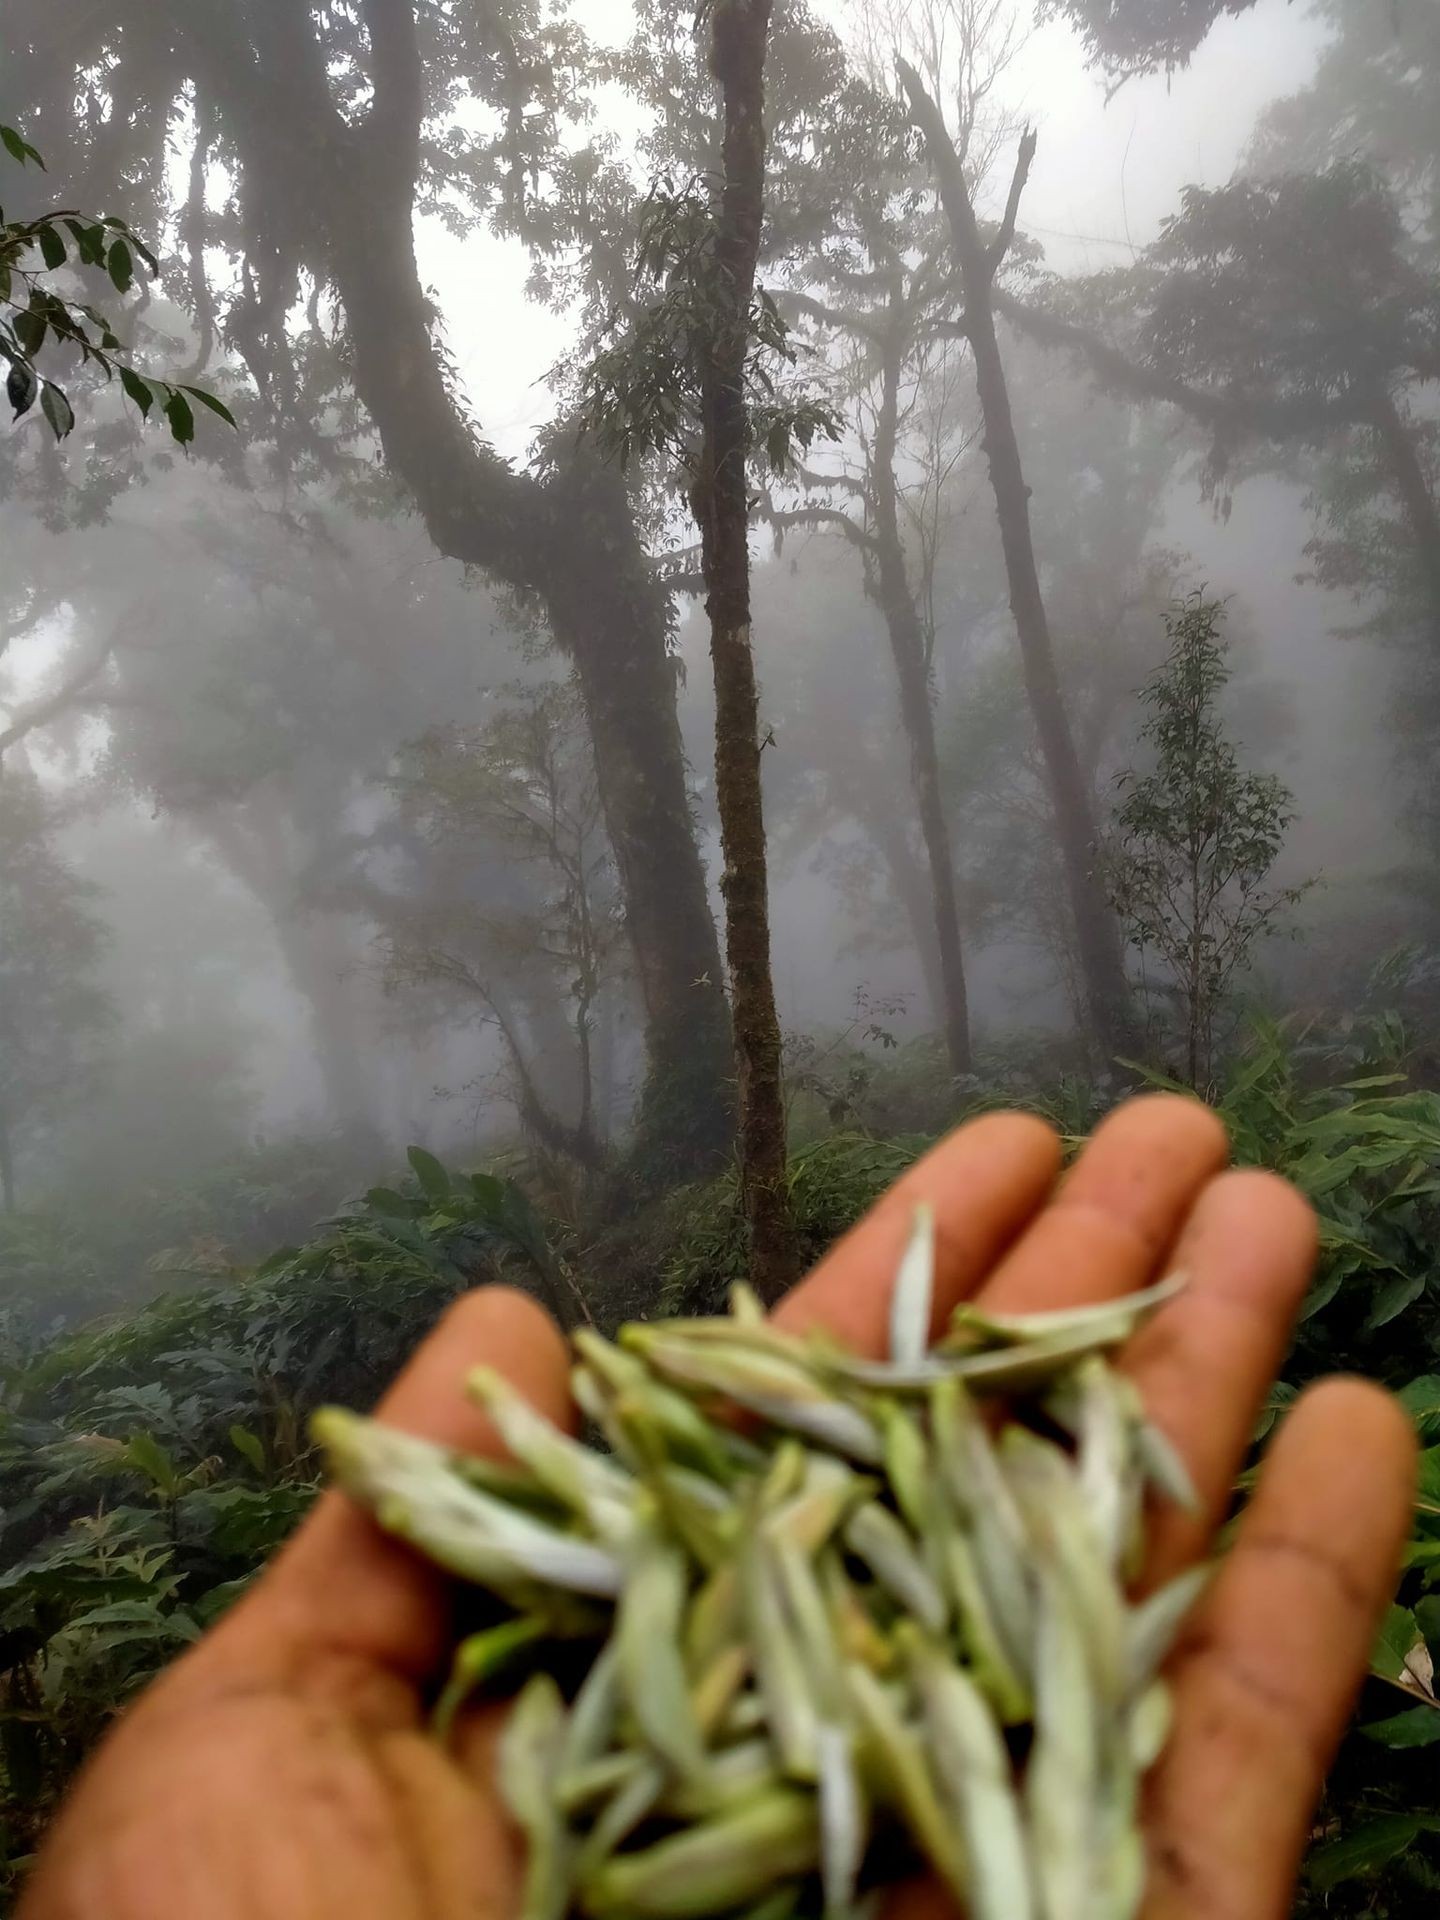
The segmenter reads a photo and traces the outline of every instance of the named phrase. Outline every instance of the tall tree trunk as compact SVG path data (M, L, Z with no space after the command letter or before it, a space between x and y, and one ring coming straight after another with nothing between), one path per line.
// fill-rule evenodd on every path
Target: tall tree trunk
M357 1000L356 958L343 924L334 916L271 900L272 924L291 979L309 1008L311 1034L331 1122L362 1149L379 1151L384 1141L376 1115L376 1092L367 1040L367 1024Z
M1034 134L1025 134L999 237L989 246L982 241L960 161L938 107L911 66L899 63L914 123L922 134L950 231L964 300L964 329L971 346L985 433L985 444L1027 694L1046 767L1091 1023L1103 1051L1111 1057L1134 1046L1135 1026L1119 935L1098 870L1098 841L1089 794L1079 766L1056 667L1030 527L1029 502L994 320L993 279L1013 236L1018 205L1034 149Z
M373 97L367 113L351 122L336 107L308 8L289 4L198 27L185 9L171 7L173 33L242 156L241 193L250 227L318 253L344 307L356 391L373 421L390 471L407 487L436 549L542 603L557 641L574 658L594 747L607 830L615 850L647 1022L648 1075L640 1129L670 1159L692 1170L715 1161L732 1137L727 1072L728 1017L698 842L691 819L668 647L668 604L650 578L623 478L559 443L547 478L515 470L480 439L452 392L435 336L437 316L417 272L413 230L426 92L412 0L363 0L361 11L371 40ZM305 181L305 235L295 241L294 182Z
M898 399L905 326L903 299L897 288L891 296L882 369L881 397L871 454L873 475L874 561L866 570L867 589L885 618L897 679L901 716L910 750L912 785L927 858L943 1002L941 1013L950 1068L957 1076L971 1072L972 1057L967 994L950 835L943 804L929 673L922 624L908 577L899 519L895 462L898 427Z
M751 303L762 224L765 153L763 77L771 0L721 0L714 12L711 63L724 106L723 183L714 240L715 308L702 385L702 449L692 499L702 545L716 702L716 791L723 855L722 889L738 1083L742 1193L749 1231L751 1279L762 1299L773 1302L795 1278L796 1258L785 1183L786 1145L780 1034L771 973L766 841L763 814L757 691L751 637L746 466L748 431L745 379Z
M16 1196L13 1151L8 1116L0 1112L0 1210L9 1213L16 1210Z
M341 921L334 915L307 910L296 902L296 834L272 787L252 795L247 816L233 808L212 808L200 824L228 869L266 911L290 981L308 1009L312 1042L331 1121L364 1148L378 1150L384 1138L375 1116L375 1089L355 1001L354 958Z
M1428 606L1428 624L1432 640L1440 647L1440 507L1433 496L1412 435L1407 428L1390 393L1383 390L1374 398L1372 414L1373 424L1415 540L1418 565Z
M920 858L907 829L908 823L896 809L881 814L856 816L883 860L890 887L908 920L927 1001L936 1029L944 1029L946 996L936 936L936 920L929 872Z
M605 558L579 558L555 569L547 598L554 630L574 659L594 749L598 786L624 898L642 1006L650 1071L638 1118L637 1158L647 1165L678 1173L713 1164L728 1151L734 1133L729 1087L731 1034L717 939L691 812L676 704L676 667L667 646L667 607L636 536L628 495L613 469L577 448L550 485L558 525L586 525Z
M512 1094L521 1126L544 1150L563 1156L590 1171L598 1171L604 1160L603 1145L595 1135L582 1098L580 1117L573 1122L557 1109L552 1095L540 1077L544 1050L536 1044L535 1006L527 990L514 991L498 982L485 990L484 998L499 1030L513 1074ZM561 1014L564 1044L573 1069L575 1035ZM553 1011L560 1012L558 1000L552 1001ZM529 1031L528 1036L521 1032L522 1023Z

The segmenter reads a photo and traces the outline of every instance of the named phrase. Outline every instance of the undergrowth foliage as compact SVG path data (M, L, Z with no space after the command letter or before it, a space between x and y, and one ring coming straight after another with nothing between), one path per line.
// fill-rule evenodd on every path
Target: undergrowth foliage
M637 1223L586 1242L574 1225L542 1217L516 1182L492 1173L458 1176L415 1148L407 1178L331 1218L307 1243L221 1281L102 1318L37 1349L6 1332L0 1428L0 1816L5 1882L13 1885L78 1761L127 1699L228 1606L300 1517L316 1489L304 1418L322 1400L367 1406L447 1303L464 1288L502 1276L531 1290L566 1323L710 1311L744 1270L742 1215L733 1175L670 1195ZM1320 1214L1322 1260L1289 1363L1256 1435L1262 1440L1310 1377L1338 1366L1370 1372L1403 1394L1426 1443L1413 1542L1358 1719L1322 1805L1301 1911L1396 1916L1428 1911L1440 1876L1440 1828L1420 1779L1440 1741L1431 1667L1440 1645L1440 1297L1430 1259L1440 1205L1440 1095L1406 1079L1407 1036L1395 1016L1378 1016L1337 1035L1260 1023L1218 1097L1238 1162L1273 1167L1301 1185ZM812 1134L789 1159L790 1198L805 1259L814 1260L917 1158L940 1125L1017 1096L1052 1119L1075 1150L1108 1097L1076 1080L1041 1092L1015 1062L995 1086L951 1082L949 1109L940 1117L933 1062L914 1061L917 1132L879 1132L865 1123L871 1097L890 1120L902 1108L900 1068L888 1055L879 1088L859 1091L846 1129ZM24 1245L27 1262L65 1269L66 1240L55 1222ZM89 1272L75 1268L67 1284L82 1292Z

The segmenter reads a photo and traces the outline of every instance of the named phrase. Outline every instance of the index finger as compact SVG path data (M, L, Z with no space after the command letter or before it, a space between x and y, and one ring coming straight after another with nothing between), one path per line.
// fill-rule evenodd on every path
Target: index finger
M386 1535L348 1496L328 1490L257 1586L211 1637L224 1658L329 1653L380 1667L419 1683L437 1670L449 1645L453 1582L408 1548ZM418 1436L464 1452L497 1455L504 1451L490 1419L463 1391L468 1370L482 1361L502 1374L556 1424L573 1428L575 1416L568 1389L568 1355L562 1336L550 1316L528 1295L509 1287L491 1285L460 1297L416 1352L378 1405L376 1417Z
M795 1334L821 1327L858 1353L883 1358L888 1346L888 1316L892 1282L919 1202L929 1202L935 1219L935 1285L931 1334L942 1328L953 1306L975 1289L1049 1195L1060 1167L1060 1142L1054 1131L1035 1115L997 1111L962 1125L917 1162L776 1308L774 1319Z

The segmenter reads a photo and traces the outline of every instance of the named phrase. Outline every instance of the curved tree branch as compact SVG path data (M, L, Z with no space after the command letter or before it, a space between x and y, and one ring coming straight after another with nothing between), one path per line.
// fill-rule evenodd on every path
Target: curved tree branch
M1004 213L998 234L988 249L987 261L992 281L1013 241L1020 202L1036 149L1037 135L1033 128L1027 128L1022 136Z
M121 627L118 623L116 629L96 653L87 659L54 690L18 713L0 733L0 762L6 753L28 735L81 704L80 697L90 689L109 663L121 636Z

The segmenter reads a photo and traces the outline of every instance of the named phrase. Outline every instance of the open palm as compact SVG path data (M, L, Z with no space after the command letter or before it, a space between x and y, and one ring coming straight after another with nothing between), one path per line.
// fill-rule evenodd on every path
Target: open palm
M56 1824L21 1905L20 1920L499 1920L516 1911L515 1846L489 1782L495 1712L477 1713L448 1754L425 1733L425 1701L450 1644L450 1593L443 1581L331 1493L244 1602L139 1701L94 1758ZM960 1129L909 1172L777 1311L791 1329L823 1325L859 1350L881 1353L887 1335L889 1286L917 1199L933 1204L937 1228L936 1321L967 1295L1005 1312L1070 1305L1131 1291L1175 1263L1192 1284L1137 1335L1123 1357L1156 1419L1187 1458L1204 1512L1160 1516L1147 1581L1165 1579L1208 1548L1314 1262L1314 1226L1305 1202L1276 1177L1224 1170L1223 1130L1201 1106L1173 1097L1132 1100L1105 1123L1061 1183L1057 1138L1036 1119L997 1113ZM1287 1912L1312 1810L1388 1597L1409 1513L1414 1443L1402 1412L1373 1386L1337 1379L1309 1391L1286 1420L1227 1563L1171 1661L1176 1733L1149 1789L1149 1920L1277 1920ZM571 1422L564 1342L527 1297L496 1287L463 1298L408 1365L381 1410L394 1424L462 1448L493 1450L496 1438L459 1390L468 1367L482 1359L502 1371L553 1420ZM896 1893L893 1920L931 1920L950 1905L938 1887L919 1882Z

